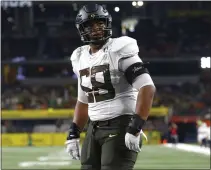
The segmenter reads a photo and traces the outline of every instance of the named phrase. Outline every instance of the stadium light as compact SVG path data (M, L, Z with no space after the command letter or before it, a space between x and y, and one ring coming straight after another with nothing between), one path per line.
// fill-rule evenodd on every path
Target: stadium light
M129 29L130 32L134 32L135 30L134 26L130 26Z
M132 4L134 7L138 4L137 3L136 1L133 1Z
M12 17L8 17L7 20L8 22L13 23L14 21L14 19Z
M119 7L115 7L114 10L115 12L119 12L120 10L120 8Z
M143 1L139 1L138 0L137 5L141 7L142 5L143 7L144 2Z
M211 61L211 57L202 57L201 60L201 67L202 69L211 68L211 63L210 65Z

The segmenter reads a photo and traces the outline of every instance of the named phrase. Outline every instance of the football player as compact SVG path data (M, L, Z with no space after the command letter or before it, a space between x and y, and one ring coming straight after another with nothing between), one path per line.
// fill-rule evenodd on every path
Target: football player
M197 123L198 126L197 133L198 131L197 136L197 140L200 146L202 146L207 147L209 135L208 127L209 128L206 124L206 123L200 120L198 120Z
M136 161L138 152L140 152L140 145L142 129L147 120L152 103L155 91L155 87L147 69L138 55L139 49L135 39L125 36L117 38L111 38L112 34L112 19L107 10L101 5L93 4L95 5L86 5L81 8L76 18L76 25L82 41L87 44L76 49L71 56L71 60L74 71L78 77L78 97L75 109L73 121L70 128L66 143L66 149L73 159L81 160L81 169L90 170L132 170ZM80 133L89 119L88 127L86 135L82 148L81 155L79 149L79 141Z

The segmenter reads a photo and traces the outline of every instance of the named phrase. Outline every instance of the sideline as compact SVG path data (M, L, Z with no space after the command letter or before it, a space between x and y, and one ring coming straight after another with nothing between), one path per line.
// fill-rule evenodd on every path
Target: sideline
M210 156L210 148L201 147L201 146L187 144L181 143L175 144L177 145L168 143L167 144L163 144L163 146L170 148L173 148L189 152L201 153L202 154Z

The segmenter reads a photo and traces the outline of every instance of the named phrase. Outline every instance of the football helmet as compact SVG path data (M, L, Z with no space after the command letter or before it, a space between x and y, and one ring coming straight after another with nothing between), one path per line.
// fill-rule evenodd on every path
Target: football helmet
M85 43L97 44L101 44L105 43L106 40L112 36L112 18L111 16L105 8L105 7L102 6L97 4L90 4L82 7L76 17L76 21L75 23L79 33L82 41ZM91 22L95 22L93 21L102 21L104 24L98 29L103 32L101 33L103 34L95 34L95 36L91 36L93 32L93 31L89 26Z

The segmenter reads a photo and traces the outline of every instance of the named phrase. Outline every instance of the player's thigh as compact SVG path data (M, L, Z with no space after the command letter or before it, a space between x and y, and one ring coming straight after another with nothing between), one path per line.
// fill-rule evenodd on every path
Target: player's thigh
M128 149L125 144L125 133L127 132L120 130L113 130L107 132L107 136L102 146L101 166L101 170L132 170L135 164L137 157L137 153ZM112 133L111 137L108 136ZM116 136L114 135L117 134Z
M88 128L87 133L82 146L81 155L81 170L100 170L101 162L100 158L101 156L101 150L99 145L94 139L94 135L93 137L92 130L93 128L91 124L90 124Z

